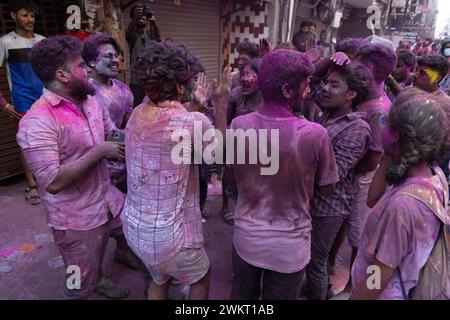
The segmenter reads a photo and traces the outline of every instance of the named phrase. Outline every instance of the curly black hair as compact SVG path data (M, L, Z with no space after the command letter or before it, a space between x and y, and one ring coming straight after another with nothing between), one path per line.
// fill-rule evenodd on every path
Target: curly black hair
M422 57L421 57L418 62L419 67L420 66L424 66L428 67L433 70L437 71L442 79L447 75L450 67L448 60L444 57L439 55L427 55Z
M371 84L372 78L369 70L364 64L357 62L353 62L345 67L336 66L331 69L331 72L335 71L343 77L346 82L348 87L350 91L355 91L357 95L352 102L352 108L354 108L360 104L364 103L369 95L369 89Z
M100 34L95 34L90 36L83 41L83 45L82 56L86 63L90 63L97 60L99 53L98 49L101 45L108 44L112 45L118 54L122 54L122 50L118 42L112 37L108 35L103 33L98 33Z
M167 100L176 100L178 96L177 85L186 85L189 81L193 80L196 74L204 70L200 63L199 59L193 54L184 45L173 42L171 39L166 38L159 42L153 41L141 51L133 67L135 73L140 84L145 87L150 99L155 103Z
M63 66L71 58L82 52L82 42L75 37L67 36L55 36L42 40L32 47L30 60L33 70L40 80L44 83L54 80L56 71Z
M244 41L239 43L236 47L236 51L240 54L247 54L249 55L251 59L256 58L259 56L259 52L258 47L256 44L251 42L247 40Z

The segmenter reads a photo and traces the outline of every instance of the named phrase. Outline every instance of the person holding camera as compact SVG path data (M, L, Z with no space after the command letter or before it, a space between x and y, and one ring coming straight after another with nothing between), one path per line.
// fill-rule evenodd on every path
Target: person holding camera
M154 13L150 7L139 3L132 7L130 13L131 21L126 31L126 39L128 43L130 51L130 60L132 67L134 64L138 56L139 52L153 40L160 41L161 38L159 28L156 22ZM141 103L145 96L144 89L139 85L134 72L132 72L131 77L130 88L134 96L134 103L133 107L135 107Z

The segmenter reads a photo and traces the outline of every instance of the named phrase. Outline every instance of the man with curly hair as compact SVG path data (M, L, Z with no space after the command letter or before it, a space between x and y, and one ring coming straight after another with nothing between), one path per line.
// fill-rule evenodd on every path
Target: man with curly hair
M47 213L48 224L52 229L55 241L64 261L65 267L75 266L79 269L81 278L79 283L64 282L64 296L70 299L86 299L95 291L100 294L113 299L124 298L130 291L102 275L102 263L109 237L116 237L117 247L127 249L119 216L124 202L124 195L111 184L106 159L124 160L124 145L117 142L105 141L105 136L116 130L108 114L90 95L95 94L95 89L88 81L88 67L81 56L82 44L78 39L68 36L45 39L34 46L31 52L31 63L34 71L45 86L42 96L33 105L31 109L21 120L17 140L31 169L37 180L42 201Z
M199 204L199 168L188 161L176 162L173 155L176 146L181 142L186 144L187 156L189 161L193 149L201 148L203 153L202 143L194 147L190 139L196 135L203 137L206 130L213 128L211 121L203 113L187 111L182 104L192 101L194 78L199 69L197 58L184 46L166 39L161 42L152 42L140 54L134 67L140 83L152 103L143 103L134 109L126 129L126 161L129 187L122 219L124 227L124 233L131 248L145 264L152 278L148 292L148 299L165 299L172 278L190 286L189 299L208 299L210 264L203 243L203 234L202 219ZM226 124L226 103L228 96L227 83L222 83L220 89L214 90L212 96L216 103L216 125L224 133ZM193 132L198 125L202 130Z

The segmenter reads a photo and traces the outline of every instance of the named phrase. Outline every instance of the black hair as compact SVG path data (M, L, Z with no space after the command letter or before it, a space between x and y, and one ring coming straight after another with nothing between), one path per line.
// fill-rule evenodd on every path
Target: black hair
M112 37L108 35L103 33L98 33L100 34L95 34L90 36L83 41L83 45L82 56L84 60L88 63L92 62L97 60L99 54L98 49L101 45L108 44L112 45L118 54L121 54L122 52L121 48L118 42Z
M31 0L18 0L14 1L10 1L9 0L8 5L11 10L11 12L17 13L19 10L24 9L30 12L36 12L37 10L37 5Z
M161 42L151 41L140 53L132 69L137 75L140 85L144 87L150 91L149 97L154 103L167 100L176 100L178 94L177 89L177 84L182 85L186 84L202 69L204 70L197 57L190 52L184 45L173 42L171 39L165 38Z
M389 113L388 120L390 129L399 134L399 143L401 156L400 160L391 164L386 171L386 177L388 182L392 184L398 184L404 180L410 167L419 163L424 162L428 165L435 165L449 158L449 128L448 123L449 119L444 107L449 107L448 102L440 98L415 88L411 88L402 91L397 97Z

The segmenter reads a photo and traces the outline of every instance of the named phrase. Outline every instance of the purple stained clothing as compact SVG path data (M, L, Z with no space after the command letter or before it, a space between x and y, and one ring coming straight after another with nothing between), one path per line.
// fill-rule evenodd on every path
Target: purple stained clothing
M339 179L334 194L330 196L326 196L316 193L311 203L311 216L322 217L337 216L345 218L349 215L353 207L357 178L354 172L354 168L364 155L370 146L371 138L371 132L368 124L364 119L365 113L351 113L335 119L325 118L320 122L327 130L332 143L338 171Z
M49 225L58 230L64 230L68 229L81 231L90 230L102 225L108 221L108 211L112 213L113 217L118 216L124 204L124 195L111 184L106 158L99 161L87 175L72 185L67 187L56 194L51 194L45 191L54 180L61 166L78 160L94 147L105 141L105 135L112 131L117 130L104 110L90 97L78 107L45 88L40 99L35 102L29 112L22 118L17 138L19 144L23 151L26 160L37 181L42 202L46 210Z
M375 152L383 154L384 153L381 136L382 124L383 118L387 117L392 103L389 99L386 94L383 93L380 97L368 101L356 107L358 111L366 113L366 121L369 123L371 131L371 144L369 148L369 151ZM375 171L371 171L359 176L357 179L356 196L357 201L367 202L367 199L370 185L375 174ZM354 210L359 210L360 212L351 213L357 215L361 214L366 216L370 209L366 206L355 203Z
M184 248L203 248L203 229L199 203L199 177L198 166L186 163L176 164L172 156L172 152L179 143L178 139L172 142L172 134L176 129L185 130L183 140L194 137L194 122L202 125L203 132L197 132L201 135L207 130L213 128L211 123L205 115L197 112L189 112L177 101L168 101L165 105L160 107L144 104L137 107L133 112L126 129L126 157L128 181L128 192L122 217L124 232L130 247L142 260L147 265L156 265L168 261ZM204 142L203 148L209 143ZM187 147L192 147L189 142Z
M261 175L260 169L268 165L254 164L237 164L233 166L239 196L237 202L235 213L234 246L241 259L254 266L283 273L292 273L303 269L310 260L311 217L309 211L309 202L313 197L315 186L325 186L338 182L338 177L334 153L326 129L301 117L269 117L258 111L234 119L231 125L231 129L257 129L268 129L268 153L272 150L270 137L278 130L279 134L279 171L274 175ZM246 156L249 152L248 143L245 148ZM257 134L257 145L261 141Z
M352 271L353 287L355 291L365 286L370 275L366 270L369 266L373 265L375 258L388 267L396 270L387 286L379 296L379 300L392 300L403 299L398 270L398 266L401 271L403 280L407 293L417 284L420 270L425 264L437 239L441 224L440 221L429 207L421 201L407 195L398 193L399 189L403 186L425 180L433 185L442 202L444 191L441 181L443 173L439 168L435 168L437 175L421 180L417 178L410 178L401 184L390 189L374 208L369 216L362 236L361 243Z
M239 116L247 114L258 110L263 104L263 98L259 92L255 93L252 97L246 96L243 94L243 90L241 86L240 86L233 89L231 93L228 101L227 110L227 124L229 125L233 119ZM251 98L254 101L250 101Z
M121 129L123 124L124 118L127 113L131 114L133 110L133 97L132 93L130 89L127 85L116 79L111 79L113 85L109 86L102 85L94 79L92 77L89 82L95 87L96 91L94 98L97 100L98 104L107 110L113 122L117 128Z

